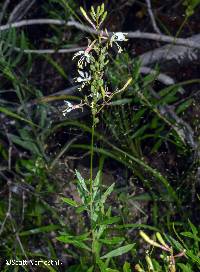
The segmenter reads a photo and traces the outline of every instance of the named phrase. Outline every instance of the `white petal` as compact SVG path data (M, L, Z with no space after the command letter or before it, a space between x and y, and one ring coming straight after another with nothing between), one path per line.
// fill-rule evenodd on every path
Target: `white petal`
M67 103L67 107L72 107L74 105L70 102L65 100L66 101L64 101L66 105Z
M113 33L113 35L111 39L113 40L111 41L126 41L126 39L125 35L127 35L127 33L117 32L115 33Z
M73 59L80 55L84 54L84 51L78 51L78 53L74 54L73 58L71 59Z
M80 70L78 70L79 75L82 77L84 77L84 72Z
M81 82L85 80L81 77L79 77L75 80L78 82Z
M87 79L89 82L91 80L91 76L90 75Z

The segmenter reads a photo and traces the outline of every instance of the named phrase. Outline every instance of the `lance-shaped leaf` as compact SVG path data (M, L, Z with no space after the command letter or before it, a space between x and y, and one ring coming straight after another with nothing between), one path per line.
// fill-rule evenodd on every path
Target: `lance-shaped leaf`
M131 250L134 246L136 244L128 244L128 245L120 247L117 249L113 250L101 257L101 259L116 257L126 253Z

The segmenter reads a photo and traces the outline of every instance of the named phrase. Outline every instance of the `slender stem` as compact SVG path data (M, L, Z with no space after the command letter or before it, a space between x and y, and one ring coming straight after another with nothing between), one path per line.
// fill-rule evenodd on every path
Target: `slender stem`
M93 164L94 148L94 138L95 122L95 116L93 113L92 118L92 124L91 139L91 150L90 165L90 192L92 195L92 188L93 172Z
M95 114L92 114L92 123L91 140L91 144L90 151L91 149L90 164L90 198L91 196L90 203L90 217L91 223L92 241L92 252L94 253L95 235L93 227L92 217L93 211L93 166L94 148L94 139L95 121ZM94 256L93 256L94 258L96 257Z

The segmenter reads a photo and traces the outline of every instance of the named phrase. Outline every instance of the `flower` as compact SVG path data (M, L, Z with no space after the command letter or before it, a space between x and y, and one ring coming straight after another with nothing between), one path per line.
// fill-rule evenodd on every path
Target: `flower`
M127 36L127 33L117 32L112 34L114 35L111 37L111 41L115 42L116 41L127 41L127 40L125 36L126 34Z
M67 107L66 109L62 111L64 116L68 113L72 111L73 110L78 109L82 109L83 111L83 106L86 104L82 102L82 99L80 104L74 104L74 106L71 102L64 100L65 103Z
M79 82L87 82L91 80L91 77L88 72L84 72L80 70L78 70L78 72L80 76L76 78L76 81Z
M84 65L85 66L91 62L92 54L91 56L90 52L93 48L94 45L96 41L95 39L91 44L90 40L88 41L88 45L87 47L84 51L82 50L79 51L75 54L74 55L72 59L74 59L79 56L81 56L78 62L78 67L82 69Z
M118 42L124 41L128 41L127 40L125 35L127 35L127 33L117 32L115 34L114 32L110 40L110 43L111 47L114 42L116 44L118 48L118 52L121 53L123 51L121 47L119 46Z
M67 106L67 108L66 109L62 111L64 116L68 113L72 111L74 108L73 104L71 102L64 100L66 101L64 101Z
M91 80L91 75L87 72L81 71L83 70L78 70L78 72L80 76L76 78L75 77L75 81L81 83L81 86L77 89L80 91L84 88L87 83Z
M78 66L79 68L83 68L83 66L85 66L90 63L90 59L91 57L88 51L87 52L87 48L84 52L83 50L77 52L72 59L74 59L79 56L81 56L78 62Z

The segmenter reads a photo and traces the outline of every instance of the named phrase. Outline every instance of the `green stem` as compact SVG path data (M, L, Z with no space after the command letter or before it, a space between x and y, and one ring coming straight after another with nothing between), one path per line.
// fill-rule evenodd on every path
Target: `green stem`
M95 114L92 114L92 123L91 140L91 145L90 149L91 153L90 160L90 198L91 196L90 203L90 216L91 224L92 242L92 252L95 253L94 247L95 241L95 235L93 227L92 217L93 211L93 166L94 148L94 140L95 122ZM94 256L93 256L94 258L96 257Z
M95 116L93 113L92 118L92 124L91 139L91 149L90 164L90 192L92 195L92 188L93 172L93 164L94 148L94 138L95 122Z

